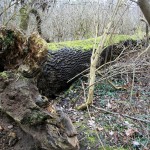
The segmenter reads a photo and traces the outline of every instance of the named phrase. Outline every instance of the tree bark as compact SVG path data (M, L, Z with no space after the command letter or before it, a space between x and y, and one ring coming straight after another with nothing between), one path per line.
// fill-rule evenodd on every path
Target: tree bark
M148 47L149 43L149 25L146 19L142 18L141 21L143 21L145 24L146 36L146 47Z
M41 25L42 21L40 15L36 9L31 9L30 13L34 14L34 15L36 19L37 30L40 35L42 36L42 32Z
M76 80L77 78L68 83L69 80L89 67L90 63L90 60L92 51L82 52L82 51L66 48L65 48L56 52L50 51L48 51L47 58L47 59L43 65L41 66L41 70L37 79L37 86L42 94L48 97L54 97L62 91L66 89L70 86L72 82Z
M150 26L150 0L138 0L138 4L144 15Z

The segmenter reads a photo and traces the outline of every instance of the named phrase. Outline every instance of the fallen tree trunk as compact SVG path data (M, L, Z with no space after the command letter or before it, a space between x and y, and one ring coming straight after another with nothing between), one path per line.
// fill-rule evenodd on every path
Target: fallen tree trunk
M71 84L73 82L79 77L75 78L68 83L68 81L74 77L90 67L90 61L92 53L92 50L86 51L87 52L83 52L80 50L76 50L65 48L55 52L49 51L48 54L46 61L42 64L40 72L38 76L37 77L37 86L40 92L44 95L48 97L53 97L60 92L68 88ZM99 58L98 66L102 65L106 63L116 59L121 53L123 50L126 51L129 49L132 49L133 46L133 50L137 44L138 46L137 41L131 40L126 40L128 41L120 42L122 43L112 45L105 48L104 49ZM26 73L25 76L27 75Z
M65 48L60 50L56 52L48 51L46 43L39 35L35 34L31 35L27 40L22 33L14 30L2 28L0 32L1 32L2 36L0 43L0 59L2 60L0 64L2 71L7 70L18 69L20 65L24 64L29 67L26 71L22 71L24 76L28 78L32 78L35 77L37 82L37 86L41 94L48 97L48 98L53 97L58 94L65 89L67 89L70 85L75 79L68 83L69 80L86 69L89 68L91 55L92 54L92 50L85 52L78 50L71 49ZM131 46L137 46L141 44L136 41L132 40L128 40L123 42L106 47L101 54L98 65L101 65L112 60L114 60L121 54L124 49L130 49Z
M37 78L37 86L42 94L48 97L53 97L60 92L68 88L76 79L76 78L70 82L68 84L68 81L76 75L80 73L89 67L91 54L91 51L84 52L65 48L66 49L62 49L57 52L55 52L49 51L47 60L42 66L42 70ZM50 56L50 60L49 58Z

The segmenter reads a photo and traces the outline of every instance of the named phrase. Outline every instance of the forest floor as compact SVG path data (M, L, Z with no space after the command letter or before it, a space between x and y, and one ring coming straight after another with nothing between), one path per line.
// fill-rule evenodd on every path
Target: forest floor
M57 105L64 108L74 123L78 131L78 137L80 142L80 146L81 150L89 150L87 149L96 150L126 150L130 150L134 149L139 150L150 150L150 55L148 52L146 53L139 52L139 53L128 54L127 56L118 60L118 61L101 68L97 74L96 79L93 104L87 110L81 111L74 109L82 103L86 101L88 92L88 81L87 79L88 75L83 76L70 87L70 89L60 95L57 99ZM114 88L110 82L110 81L119 87L119 89Z
M138 52L129 53L125 56L110 64L105 65L97 71L94 95L93 105L86 110L82 111L75 108L82 103L87 99L88 91L88 74L83 76L74 83L70 88L70 89L62 93L55 99L53 101L57 106L62 107L64 111L68 114L77 129L78 133L78 137L80 146L80 150L133 150L131 149L140 150L150 150L150 53L146 52L142 54L142 50ZM14 121L4 116L2 112L0 114L0 149L7 150L18 150L25 149L29 149L28 145L32 145L32 140L28 140L31 138L22 131L20 129ZM119 89L114 88L110 81L119 87ZM19 145L17 149L14 148L14 145Z

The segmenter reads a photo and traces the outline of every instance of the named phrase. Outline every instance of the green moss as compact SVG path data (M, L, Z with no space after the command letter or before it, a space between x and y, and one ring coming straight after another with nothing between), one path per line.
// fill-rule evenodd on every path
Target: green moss
M20 13L20 17L21 19L20 24L20 28L24 30L27 30L28 26L29 18L28 6L29 7L28 5L24 5L19 11Z
M93 137L87 137L88 142L92 144L93 144L97 141L96 137L92 136Z
M85 40L69 41L62 42L56 43L48 43L48 48L51 50L57 50L61 48L67 47L71 48L82 49L84 51L88 50L93 48L95 44L95 42L97 46L100 41L101 37L97 37L96 39L94 38L87 39ZM108 35L105 45L106 46L123 41L129 39L137 39L140 37L137 35L114 35L112 36Z
M8 76L6 72L1 72L0 75L2 78L8 78Z
M33 110L32 113L26 114L26 115L21 122L24 124L34 125L39 124L40 124L46 120L48 116L48 115L44 113L39 111L40 110Z
M4 48L5 50L9 48L9 46L13 44L14 42L14 33L10 30L8 30L7 33L4 33L8 35L6 36L1 33L0 34L0 43L2 43L3 50ZM5 29L4 28L4 30L5 30Z

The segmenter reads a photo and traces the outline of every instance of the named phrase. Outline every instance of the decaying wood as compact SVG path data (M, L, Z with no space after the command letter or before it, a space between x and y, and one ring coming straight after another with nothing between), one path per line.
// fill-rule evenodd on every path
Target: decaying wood
M19 133L15 133L16 135L22 133L25 137L27 143L23 143L24 147L19 149L25 150L28 149L37 149L52 150L75 150L79 149L79 144L77 138L77 132L72 123L70 119L63 111L52 106L53 110L46 108L50 106L44 97L40 95L36 86L35 86L33 81L25 78L19 74L10 71L8 72L3 72L3 74L0 74L0 115L1 125L5 126L5 122L6 118L11 122L12 119L12 123L16 123L20 131ZM19 143L25 139L18 139L13 146L8 147L8 150L15 149L19 147ZM44 107L40 107L44 105L37 105L40 100L40 104L46 102L46 106L45 104ZM26 137L27 137L31 137L27 140ZM28 141L29 140L32 140L32 142ZM3 117L5 114L5 118Z

